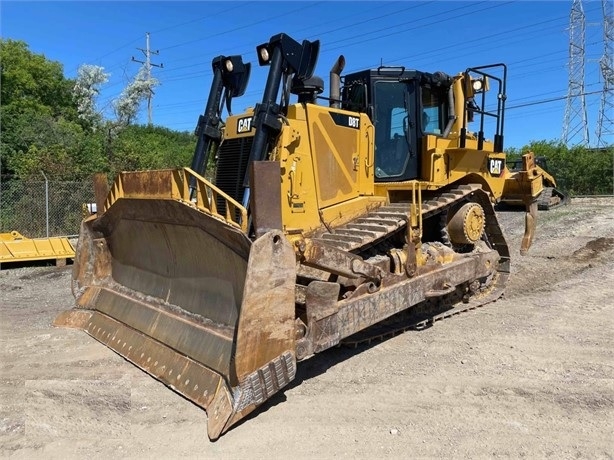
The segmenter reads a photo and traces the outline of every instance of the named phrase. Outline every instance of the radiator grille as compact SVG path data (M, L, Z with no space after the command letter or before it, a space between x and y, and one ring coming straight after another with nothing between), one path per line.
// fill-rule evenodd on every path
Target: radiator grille
M253 141L253 137L242 137L244 138L229 139L222 142L218 151L217 166L215 185L231 197L242 204L244 189L243 184L250 152ZM217 200L218 212L223 215L226 211L225 206L225 201L222 199Z

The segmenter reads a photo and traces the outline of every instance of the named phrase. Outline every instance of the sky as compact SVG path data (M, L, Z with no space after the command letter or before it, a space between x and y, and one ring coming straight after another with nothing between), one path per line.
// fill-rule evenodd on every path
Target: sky
M4 39L22 40L28 44L30 51L62 64L66 78L75 78L80 64L101 65L110 76L97 99L98 108L108 117L113 117L112 103L139 69L145 59L146 36L149 32L153 76L160 82L152 101L153 124L175 130L192 132L205 106L212 78L211 61L215 56L239 54L253 66L246 94L233 101L233 113L238 113L260 101L269 67L258 67L256 47L281 32L297 40L320 40L320 53L315 73L325 81L324 95L328 95L328 75L337 57L343 54L346 62L344 73L386 65L398 66L430 72L441 71L454 75L470 67L499 63L505 63L508 69L506 110L504 131L506 147L521 148L533 140L561 140L569 83L570 16L572 1L441 1L257 1L103 1L52 1L38 2L2 0L0 4L0 36ZM585 19L585 94L590 145L596 145L596 134L603 83L598 62L604 54L602 5L600 0L583 0ZM144 103L139 116L139 123L148 123L147 109ZM580 129L569 140L570 144L582 142ZM577 117L569 122L570 132L581 122ZM610 144L614 143L612 137L604 139Z

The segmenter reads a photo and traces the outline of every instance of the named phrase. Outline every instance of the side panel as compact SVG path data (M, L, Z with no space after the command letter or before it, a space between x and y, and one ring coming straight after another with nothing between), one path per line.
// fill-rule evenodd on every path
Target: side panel
M304 107L298 104L289 106L287 117L288 123L284 125L270 159L280 161L281 183L281 205L283 229L289 234L298 234L316 229L321 225L318 213L318 203L315 179L313 173L312 151Z
M308 104L297 104L289 107L287 118L288 123L284 125L270 159L279 161L281 166L281 194L283 229L290 234L307 234L323 227L321 211L325 215L337 205L345 203L352 207L351 203L360 197L372 197L374 192L373 167L374 129L367 115ZM335 222L327 222L336 226L339 212L335 211ZM330 216L324 219L330 221Z
M307 105L307 121L309 128L309 137L313 152L313 159L314 173L316 177L316 191L321 209L359 196L359 172L361 160L361 123L364 124L365 120L354 113L343 111L332 111L328 108L312 105Z
M429 189L437 189L453 183L481 183L484 189L492 194L494 198L498 198L502 194L506 177L505 154L476 150L468 148L463 149L457 148L438 149L427 150L424 154L423 168L422 175L424 180L430 183Z

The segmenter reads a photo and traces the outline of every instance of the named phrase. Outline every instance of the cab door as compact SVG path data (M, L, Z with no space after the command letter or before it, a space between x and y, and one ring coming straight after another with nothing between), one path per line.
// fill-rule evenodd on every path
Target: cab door
M374 83L374 91L375 159L375 180L381 182L400 181L418 178L418 154L416 133L417 129L415 104L416 94L414 81L379 80Z

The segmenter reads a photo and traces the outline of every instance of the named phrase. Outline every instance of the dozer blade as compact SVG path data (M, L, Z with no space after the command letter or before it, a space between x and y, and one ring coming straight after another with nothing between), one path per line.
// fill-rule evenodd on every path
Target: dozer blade
M215 439L294 378L296 370L294 316L295 255L291 245L280 231L270 231L252 242L240 228L227 223L203 204L214 193L223 193L187 169L180 172L164 171L121 174L109 196L103 214L86 219L82 224L73 273L73 292L77 300L77 308L57 316L54 325L80 328L130 361L208 411L208 437ZM188 192L188 181L195 176L201 191L196 200L185 199Z
M55 260L56 266L65 266L67 259L72 259L75 255L75 250L67 237L57 237L37 238L31 239L25 237L15 230L8 233L0 233L0 268L3 263L23 262L27 262L47 260Z

